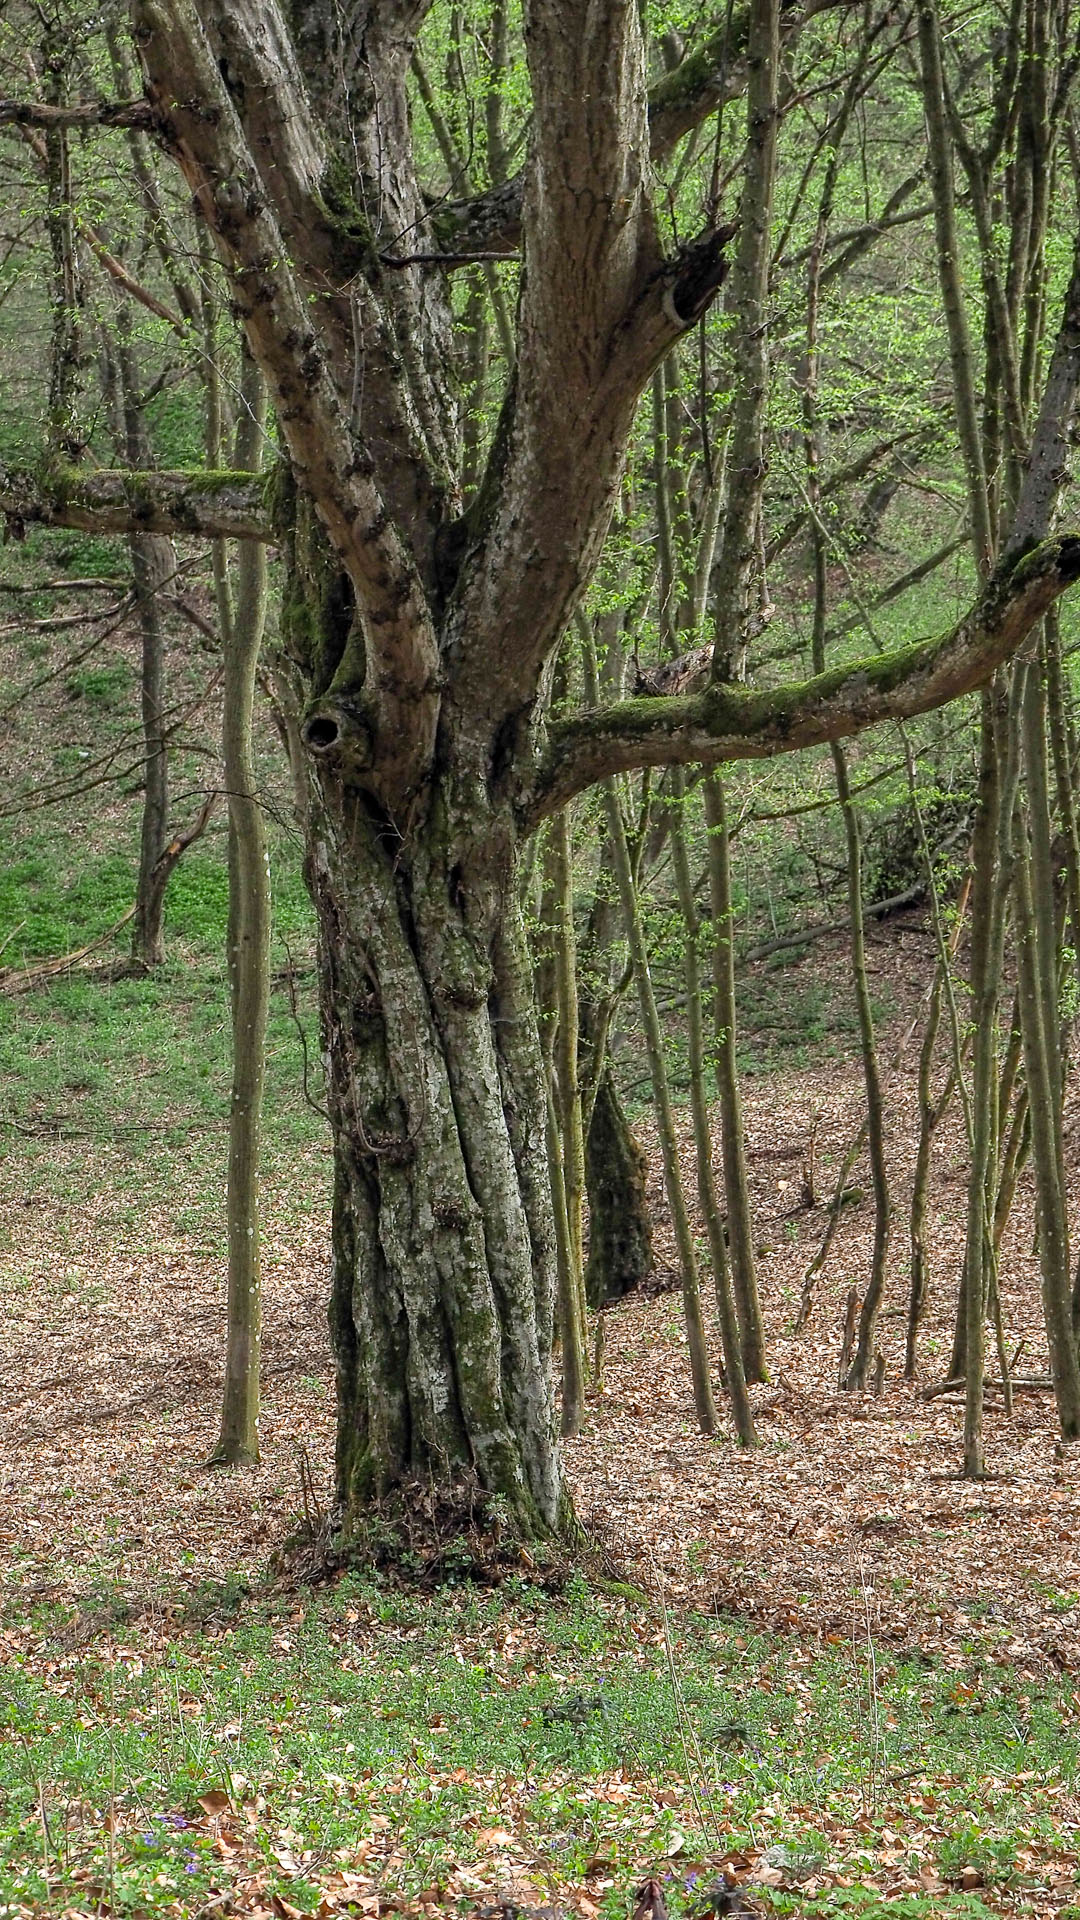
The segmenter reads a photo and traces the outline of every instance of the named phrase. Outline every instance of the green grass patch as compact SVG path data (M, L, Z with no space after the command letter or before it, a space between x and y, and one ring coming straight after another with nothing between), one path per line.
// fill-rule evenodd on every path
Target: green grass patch
M556 1600L525 1585L495 1595L461 1591L425 1600L346 1579L322 1599L254 1601L241 1587L206 1595L198 1628L165 1640L120 1627L104 1594L75 1621L39 1615L42 1643L32 1666L8 1663L0 1715L0 1898L10 1911L102 1901L115 1913L187 1912L258 1882L266 1905L275 1894L299 1912L332 1911L363 1890L406 1901L426 1893L443 1911L465 1910L515 1873L541 1888L590 1883L602 1914L624 1916L635 1878L654 1870L674 1915L701 1911L703 1887L725 1857L753 1870L777 1912L899 1915L980 1914L988 1901L1042 1884L1056 1850L1067 1846L1056 1805L1080 1771L1075 1708L988 1665L964 1672L886 1661L875 1696L860 1657L695 1619L664 1627L632 1604L594 1599L582 1584ZM73 1655L72 1642L95 1621L102 1638Z
M75 1139L122 1147L126 1176L107 1187L116 1218L137 1220L149 1199L169 1204L181 1229L219 1233L231 1066L230 1016L225 961L228 890L223 819L217 830L185 856L172 878L165 905L166 964L150 978L116 976L115 965L125 957L129 928L91 954L89 966L43 979L35 990L0 997L0 1087L6 1135L19 1134L19 1171L35 1194L78 1205L81 1175L99 1189L92 1153L80 1170L64 1143ZM0 874L0 964L20 968L100 942L132 904L138 850L131 833L106 851L81 850L63 835L57 815L26 823L12 859ZM268 1178L325 1141L326 1123L304 1096L302 1043L291 1005L294 994L310 1057L312 1099L321 1098L311 908L303 886L294 838L275 829L272 847L274 923L264 1136L264 1170ZM185 1180L178 1196L174 1155L184 1154Z

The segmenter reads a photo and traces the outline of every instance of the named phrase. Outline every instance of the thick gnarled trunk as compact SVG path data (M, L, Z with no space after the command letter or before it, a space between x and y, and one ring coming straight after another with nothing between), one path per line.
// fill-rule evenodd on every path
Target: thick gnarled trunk
M496 823L476 799L474 820L436 788L423 827L412 831L407 848L323 753L314 772L307 870L319 920L322 1016L335 1161L331 1319L339 1388L337 1478L344 1534L354 1531L372 1501L410 1481L475 1479L521 1529L553 1532L564 1518L550 1375L555 1258L545 1153L545 1100L525 948L513 903L514 836L506 817ZM465 833L473 851L461 858Z

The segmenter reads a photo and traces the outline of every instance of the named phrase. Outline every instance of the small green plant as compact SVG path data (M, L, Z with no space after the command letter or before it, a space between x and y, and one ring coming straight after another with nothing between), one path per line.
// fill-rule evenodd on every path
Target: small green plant
M69 674L65 679L65 689L71 699L83 701L89 706L111 709L120 705L129 693L132 679L130 668L123 661L110 664L85 668Z
M940 1877L950 1881L960 1881L965 1871L979 1874L987 1886L1009 1883L1016 1875L1016 1836L994 1836L986 1833L973 1821L959 1824L939 1844L937 1864Z

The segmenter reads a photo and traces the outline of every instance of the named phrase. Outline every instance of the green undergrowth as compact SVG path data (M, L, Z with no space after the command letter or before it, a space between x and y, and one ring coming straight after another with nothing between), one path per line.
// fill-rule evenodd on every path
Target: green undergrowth
M183 1149L188 1170L180 1211L216 1218L219 1206L231 1068L228 990L224 961L228 897L223 830L184 857L169 887L165 924L166 964L151 976L123 974L128 928L72 970L45 978L33 990L0 996L0 1147L17 1147L18 1172L35 1194L74 1204L80 1199L79 1179L93 1164L66 1143L91 1142L95 1150L122 1149L124 1173L110 1197L137 1209L156 1197L176 1203L174 1152ZM274 933L267 1070L264 1171L269 1179L324 1140L314 987L313 926L294 848L281 836L273 865ZM35 832L25 831L14 857L0 875L0 942L8 942L0 965L27 967L101 939L131 904L135 881L135 846L82 858L57 844L50 819ZM304 1085L304 1044L309 1052L308 1097ZM98 1160L96 1187L105 1164Z
M204 836L184 854L169 883L165 904L164 965L149 978L125 974L133 929L121 919L133 906L138 872L141 792L137 646L107 621L99 639L28 630L0 648L0 692L10 711L9 792L2 827L6 855L0 866L0 964L9 990L0 993L0 1155L28 1193L75 1207L91 1191L121 1212L161 1201L189 1227L218 1218L230 1081L230 1026L225 957L228 902L226 806L220 801ZM302 880L299 841L285 760L264 708L259 707L256 759L269 843L273 903L272 991L268 1047L264 1173L270 1181L324 1141L326 1123L305 1097L302 1044L293 1003L311 1056L310 1094L320 1100L313 915ZM211 667L202 652L173 638L168 657L169 698L194 717L169 754L170 828L186 827L219 773L211 751L218 718L204 702ZM88 535L31 529L25 542L4 554L5 580L104 576L122 583L128 564L122 544ZM67 608L65 597L43 592L14 603L30 624ZM40 974L31 990L10 991L11 978L68 955L78 956L69 970ZM176 1153L184 1155L185 1179L177 1198ZM110 1153L123 1157L110 1181Z
M916 1915L1023 1911L1041 1888L1065 1886L1074 1838L1063 1813L1080 1771L1077 1701L1068 1690L1027 1686L996 1665L953 1669L862 1645L813 1648L729 1621L665 1619L633 1603L594 1596L580 1580L555 1598L526 1584L421 1597L347 1578L322 1593L253 1595L234 1583L162 1626L146 1619L121 1628L102 1596L76 1614L40 1610L0 1679L0 1912L192 1913L257 1899L276 1913L326 1914L374 1899L421 1911L468 1912L510 1882L537 1887L539 1899L589 1887L594 1913L625 1918L635 1882L654 1872L673 1916L696 1913L719 1870L754 1878L753 1897L779 1913ZM26 1611L13 1592L5 1625L27 1627Z

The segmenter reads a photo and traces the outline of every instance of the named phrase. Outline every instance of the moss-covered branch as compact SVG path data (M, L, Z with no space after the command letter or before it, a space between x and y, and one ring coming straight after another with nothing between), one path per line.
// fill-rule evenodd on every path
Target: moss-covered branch
M74 528L99 533L146 533L252 539L268 542L274 537L268 502L269 477L235 470L162 471L86 470L53 466L36 471L0 468L0 511L15 537L29 524Z
M1048 541L996 571L966 618L945 633L881 655L824 671L805 681L762 691L735 684L716 684L702 692L674 698L637 698L585 713L552 728L547 756L536 781L528 813L532 825L605 776L642 767L692 763L712 765L745 758L764 758L850 736L882 721L906 719L940 706L980 686L1018 647L1060 595L1080 578L1080 537L1069 535Z
M103 127L108 128L132 128L151 133L157 130L157 118L150 103L142 98L123 101L110 101L103 98L62 104L4 97L0 99L0 125L42 129Z
M656 162L666 157L681 138L745 88L746 80L746 54L750 7L745 4L734 6L729 14L722 5L718 23L681 62L661 78L650 88L648 108L651 157ZM801 18L802 8L788 7L788 19Z

